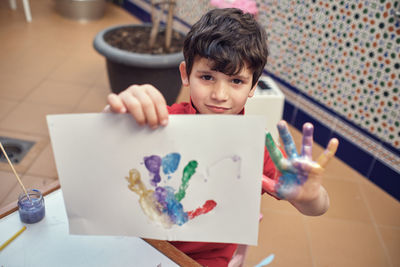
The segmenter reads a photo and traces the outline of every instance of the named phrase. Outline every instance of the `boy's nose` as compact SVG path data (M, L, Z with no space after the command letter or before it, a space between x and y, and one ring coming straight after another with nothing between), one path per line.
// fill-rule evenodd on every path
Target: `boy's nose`
M219 82L214 85L214 86L211 97L214 99L221 101L227 100L228 96L228 85L227 85L223 82Z

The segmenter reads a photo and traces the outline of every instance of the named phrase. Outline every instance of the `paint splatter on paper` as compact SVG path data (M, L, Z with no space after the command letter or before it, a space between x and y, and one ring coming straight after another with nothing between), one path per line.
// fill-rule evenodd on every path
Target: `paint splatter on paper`
M235 164L230 166L227 168L232 168L235 170L236 176L239 180L241 177L241 163L242 161L240 156L236 155L228 155L230 156L225 156L217 160L211 164L206 168L204 176L208 179L211 175L212 170L216 168L226 167L227 166L223 164L226 164L228 162Z
M147 189L142 180L140 172L136 169L131 169L129 173L129 177L125 177L129 183L128 188L139 196L139 202L142 209L148 218L166 228L170 228L174 225L182 225L200 215L208 213L216 207L217 203L213 200L208 200L201 206L192 211L185 212L181 201L185 196L190 180L195 173L198 165L197 161L193 160L187 163L183 170L181 181L178 191L169 186L162 186L158 185L161 180L161 168L164 175L168 176L177 170L180 162L181 157L179 153L171 153L162 158L156 155L152 155L144 158L144 164L149 172L150 183L155 189Z

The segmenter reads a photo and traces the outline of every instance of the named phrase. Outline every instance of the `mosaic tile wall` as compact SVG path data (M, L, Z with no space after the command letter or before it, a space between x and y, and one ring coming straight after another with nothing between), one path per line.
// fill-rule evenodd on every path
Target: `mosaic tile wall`
M362 170L357 169L367 177L373 172L374 165L382 164L390 169L388 178L400 184L400 16L395 15L397 10L400 14L400 0L350 0L346 1L330 0L257 0L259 11L258 20L266 29L269 36L270 55L266 70L268 74L279 82L288 102L297 113L297 108L309 116L322 122L327 129L326 134L333 137L336 133L367 154L368 162L363 163ZM186 31L203 13L212 8L207 0L178 0L176 28ZM149 0L129 0L149 12ZM396 188L397 196L400 200L400 193ZM343 153L354 153L349 150Z
M400 149L400 19L395 16L395 8L400 9L399 1L387 0L367 1L363 0L343 1L332 0L328 1L280 1L265 1L260 7L260 20L266 27L270 37L270 45L271 55L269 65L269 71L284 79L310 97L356 124L395 148Z

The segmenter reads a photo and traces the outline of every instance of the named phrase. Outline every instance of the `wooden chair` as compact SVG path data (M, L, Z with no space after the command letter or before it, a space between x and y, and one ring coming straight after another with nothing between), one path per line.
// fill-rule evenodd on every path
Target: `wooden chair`
M243 267L245 261L248 248L248 245L239 244L237 249L234 254L234 255L228 265L228 267ZM263 216L261 213L260 216L259 220L261 221L263 217Z
M31 22L32 20L32 18L30 8L29 0L22 0L24 9L25 17L27 22ZM12 10L16 10L17 6L16 0L9 0L10 7Z

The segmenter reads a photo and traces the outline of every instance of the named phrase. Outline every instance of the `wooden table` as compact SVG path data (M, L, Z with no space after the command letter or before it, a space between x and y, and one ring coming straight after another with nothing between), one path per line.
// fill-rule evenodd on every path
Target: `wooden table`
M181 266L200 266L199 264L182 252L166 241L149 239L142 239L152 246L165 255L177 264ZM18 210L17 204L16 202L8 205L0 209L0 219ZM58 180L49 185L45 188L40 190L44 196L57 190L61 188Z

